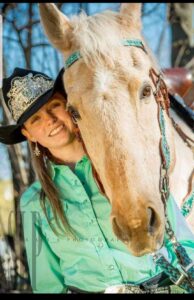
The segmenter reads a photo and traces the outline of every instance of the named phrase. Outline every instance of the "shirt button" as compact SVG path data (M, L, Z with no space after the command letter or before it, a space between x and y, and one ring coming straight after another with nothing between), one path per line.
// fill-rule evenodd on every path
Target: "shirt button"
M108 268L110 270L114 270L114 266L113 265L109 265Z
M87 222L88 226L91 226L94 222L94 220L92 218L91 220Z
M101 248L105 245L101 242L101 243L98 244L98 247Z
M76 186L79 186L80 184L78 180L75 180L74 183Z

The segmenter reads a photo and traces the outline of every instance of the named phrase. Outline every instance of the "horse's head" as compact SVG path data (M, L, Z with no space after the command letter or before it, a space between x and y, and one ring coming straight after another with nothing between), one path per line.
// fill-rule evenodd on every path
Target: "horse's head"
M139 256L156 250L161 247L163 241L165 225L164 209L159 189L160 168L161 160L159 148L160 133L157 106L153 93L155 87L149 75L150 70L153 66L157 71L157 67L147 46L143 49L137 40L141 40L145 44L141 35L141 5L136 3L122 4L120 13L107 11L93 16L82 15L73 17L71 21L57 9L54 4L40 4L41 19L46 32L52 44L64 54L67 69L64 76L64 82L68 97L68 105L79 113L78 123L82 137L93 164L100 178L112 206L111 218L114 231L118 238L124 242L133 254ZM123 45L128 40L137 42L130 46ZM169 120L165 115L166 123Z

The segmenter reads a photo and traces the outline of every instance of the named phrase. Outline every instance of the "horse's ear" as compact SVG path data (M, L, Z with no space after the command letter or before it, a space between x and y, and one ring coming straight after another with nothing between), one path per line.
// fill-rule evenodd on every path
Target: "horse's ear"
M51 3L39 3L39 5L40 19L43 26L45 32L48 38L55 48L59 49L61 51L67 50L71 46L68 37L71 28L69 20L63 13L59 11L55 4Z
M122 18L127 19L130 21L128 22L133 22L133 24L136 28L141 29L141 14L142 4L140 3L122 3L120 9L120 14L124 17Z

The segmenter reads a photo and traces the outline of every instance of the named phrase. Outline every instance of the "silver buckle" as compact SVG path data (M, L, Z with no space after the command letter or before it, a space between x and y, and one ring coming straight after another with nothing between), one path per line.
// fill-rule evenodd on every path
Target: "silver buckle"
M132 285L126 284L122 284L120 285L116 285L110 286L105 289L104 293L113 294L122 293L120 294L124 293L128 293L131 294L135 293L139 294L143 294L144 292L145 291L141 290L139 286Z
M177 281L173 283L176 285L179 286L182 282L187 276L183 273L181 273L181 274Z
M123 293L128 294L148 294L152 293L154 294L165 293L169 294L170 292L170 291L169 287L153 287L143 290L145 289L142 289L138 286L127 284L123 284L119 285L116 285L107 287L104 292L104 293L111 294Z
M179 286L182 282L184 279L189 279L188 270L194 266L194 262L192 261L189 265L185 267L183 266L181 266L182 271L180 276L176 282L174 283Z

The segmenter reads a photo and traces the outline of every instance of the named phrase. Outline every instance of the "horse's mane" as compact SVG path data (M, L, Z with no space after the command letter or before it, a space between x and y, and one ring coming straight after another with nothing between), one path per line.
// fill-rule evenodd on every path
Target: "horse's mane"
M72 18L71 23L73 30L73 37L75 45L79 47L81 53L85 63L88 65L95 64L101 64L102 59L106 59L108 63L113 65L116 59L116 53L115 49L118 49L119 44L120 46L121 35L118 24L118 14L110 11L103 12L105 13L98 14L91 16L87 16L85 12L83 12L79 15Z
M94 66L100 65L102 61L106 61L106 64L110 66L115 66L115 63L118 63L118 50L121 45L122 35L123 33L121 29L121 19L119 13L110 11L106 11L92 16L88 16L84 11L79 15L73 16L71 20L71 26L73 29L73 44L79 49L83 59L85 63L89 66L96 65ZM131 27L129 22L129 32L127 32L128 38L135 39L141 39L145 45L146 50L150 59L155 67L155 68L159 69L157 63L150 50L143 38L140 34L136 29L132 30L133 23L132 22ZM133 62L131 64L135 64L136 62L134 57L132 57Z

